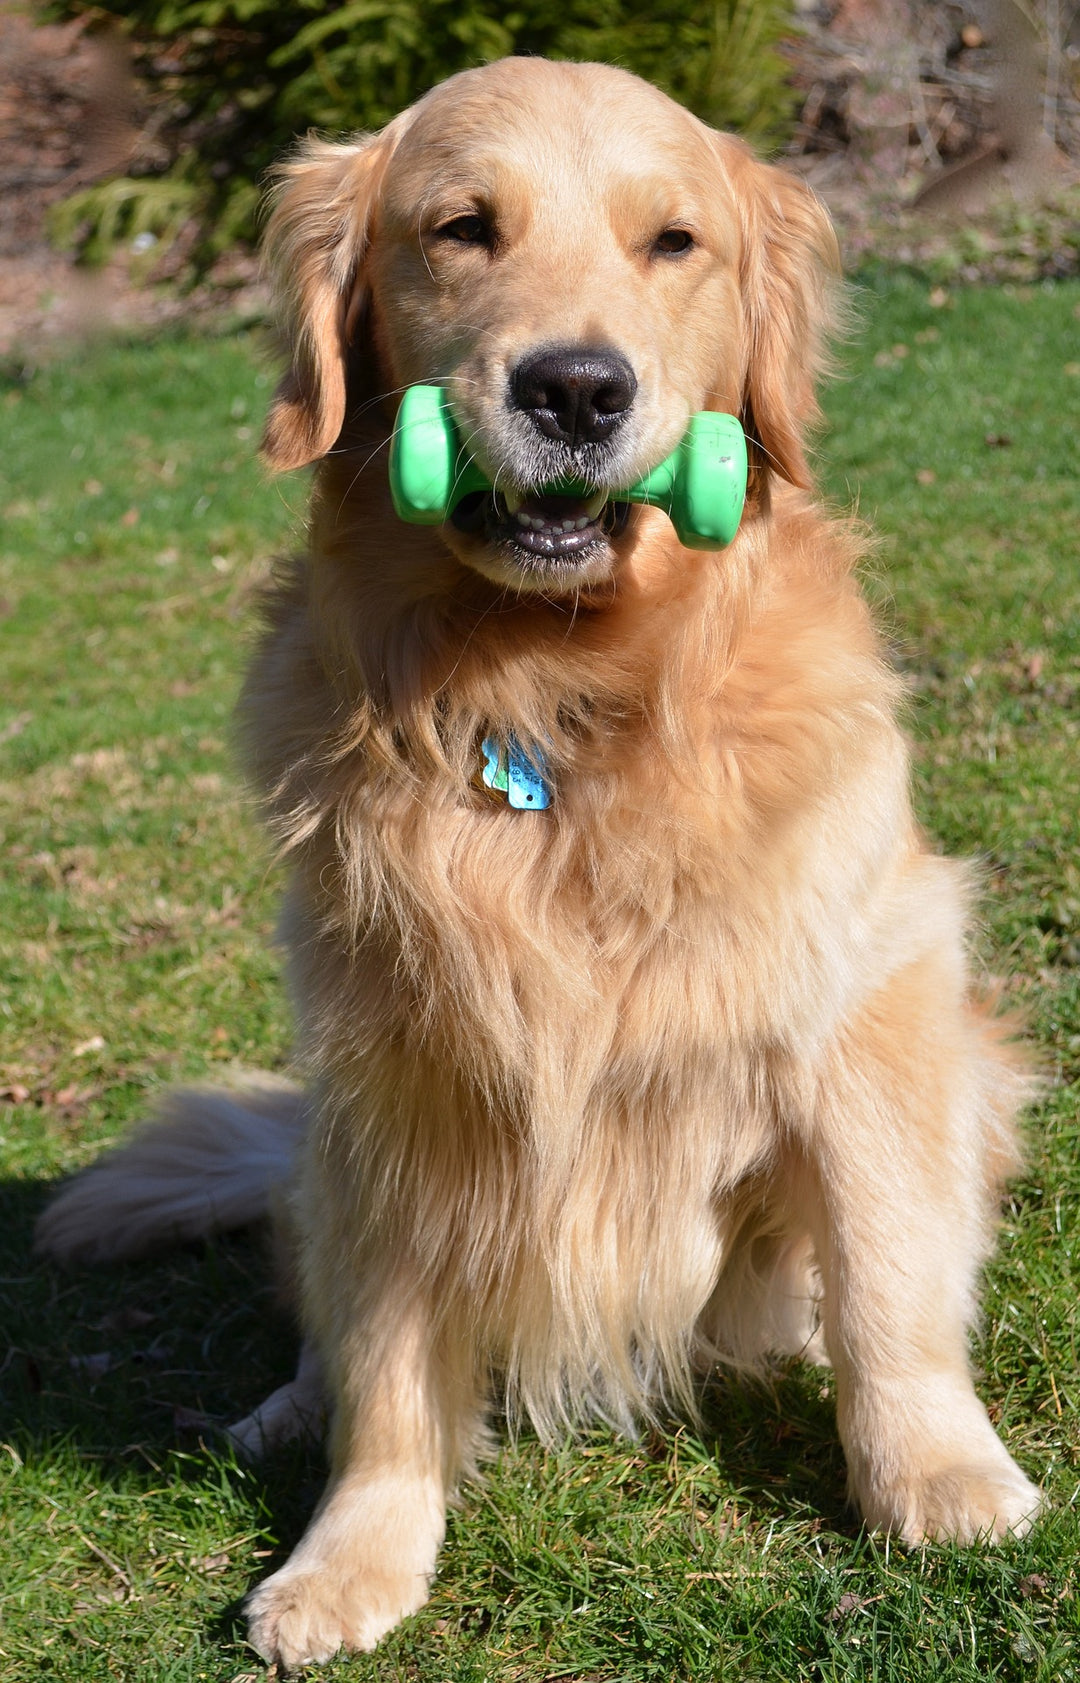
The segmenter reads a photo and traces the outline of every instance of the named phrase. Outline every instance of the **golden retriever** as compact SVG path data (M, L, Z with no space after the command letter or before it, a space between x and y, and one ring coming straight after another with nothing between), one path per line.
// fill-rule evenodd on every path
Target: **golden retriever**
M487 1444L493 1380L546 1438L592 1413L632 1428L663 1402L689 1406L709 1366L797 1353L832 1362L851 1493L867 1522L912 1542L1023 1531L1040 1499L994 1433L972 1386L966 1342L1027 1077L999 1027L969 993L964 946L966 871L929 853L912 819L897 690L855 579L859 535L815 504L804 449L835 296L835 236L809 191L628 74L602 66L514 59L452 77L373 137L306 144L282 171L267 242L291 363L268 417L264 454L278 470L316 462L308 553L277 581L241 711L248 755L272 835L292 865L284 928L307 1092L176 1099L171 1117L76 1183L44 1218L40 1242L57 1256L115 1255L159 1236L248 1218L286 1181L305 1349L299 1376L234 1431L249 1448L329 1409L331 1479L292 1559L249 1597L254 1646L287 1667L370 1646L428 1596L450 1494ZM751 451L746 513L729 548L684 549L665 514L613 495L668 454L696 410L740 416ZM462 438L495 486L436 529L402 524L391 511L385 451L399 393L417 381L444 385ZM534 744L553 794L548 811L516 812L477 780L482 741ZM544 488L570 474L596 494L555 500Z

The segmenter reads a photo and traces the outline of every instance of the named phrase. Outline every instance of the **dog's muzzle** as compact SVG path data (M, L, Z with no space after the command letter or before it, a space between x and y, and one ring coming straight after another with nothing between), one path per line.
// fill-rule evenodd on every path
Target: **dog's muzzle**
M515 418L516 455L522 467L521 484L548 487L567 480L602 486L610 477L618 434L633 405L638 381L627 359L613 349L554 344L529 353L510 370L507 383L507 410ZM566 490L514 489L507 485L471 508L459 506L453 518L461 529L483 530L488 540L544 562L575 562L626 522L627 509L611 502L608 489L570 495Z

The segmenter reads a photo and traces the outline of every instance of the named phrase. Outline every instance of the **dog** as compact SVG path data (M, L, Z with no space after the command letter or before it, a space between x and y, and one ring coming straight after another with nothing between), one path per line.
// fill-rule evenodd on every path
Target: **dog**
M291 867L283 927L306 1089L175 1097L165 1118L65 1190L42 1219L40 1244L58 1258L114 1256L283 1208L305 1341L299 1376L233 1431L250 1451L329 1415L330 1480L293 1557L248 1598L254 1647L287 1668L370 1647L428 1596L449 1497L488 1449L493 1388L547 1440L596 1415L630 1429L674 1404L693 1410L702 1377L719 1362L754 1370L779 1355L831 1362L852 1498L869 1526L920 1540L996 1538L1028 1528L1040 1497L997 1438L973 1388L966 1346L1002 1183L1017 1161L1015 1116L1031 1090L1024 1058L967 980L967 870L930 852L911 815L899 692L854 576L866 540L815 502L806 450L839 297L835 234L807 188L623 70L514 58L451 77L373 137L305 143L281 172L266 243L290 365L270 408L263 451L278 471L316 463L307 553L277 577L240 711L244 747L272 837ZM738 416L748 444L742 524L726 548L684 548L665 513L617 494L667 455L701 410ZM434 527L404 524L391 508L385 457L401 392L420 382L441 385L461 440L489 481ZM491 739L541 761L548 809L517 812L477 775Z

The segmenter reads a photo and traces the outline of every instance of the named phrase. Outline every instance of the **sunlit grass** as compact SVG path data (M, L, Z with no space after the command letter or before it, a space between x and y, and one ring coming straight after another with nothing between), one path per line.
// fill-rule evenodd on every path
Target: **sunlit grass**
M0 827L3 847L0 1114L3 1142L4 1497L0 1506L0 1677L227 1681L263 1672L243 1643L236 1598L295 1541L320 1487L320 1457L297 1451L254 1473L220 1455L210 1424L241 1414L289 1371L291 1336L274 1307L261 1241L248 1237L97 1275L65 1277L29 1258L30 1227L52 1177L91 1158L169 1083L234 1064L283 1065L289 1031L272 937L277 885L229 762L229 717L249 634L252 596L273 551L292 541L304 484L268 485L252 458L267 379L251 342L222 339L98 345L0 390L5 449L0 461ZM919 283L899 282L863 296L865 331L832 393L821 461L831 496L858 504L883 536L867 575L912 688L919 812L940 843L984 862L982 960L1032 1018L1053 1087L1031 1130L1030 1170L1014 1191L990 1281L979 1355L982 1391L1013 1452L1050 1491L1052 1511L1029 1540L993 1551L932 1549L912 1555L863 1536L845 1506L829 1376L797 1369L765 1390L717 1383L699 1437L679 1428L629 1447L601 1433L552 1455L524 1438L454 1513L433 1601L373 1658L336 1662L327 1675L353 1679L636 1679L1066 1680L1079 1675L1076 1233L1080 1170L1080 880L1076 857L1080 666L1080 568L1077 564L1080 289L957 293L937 306Z

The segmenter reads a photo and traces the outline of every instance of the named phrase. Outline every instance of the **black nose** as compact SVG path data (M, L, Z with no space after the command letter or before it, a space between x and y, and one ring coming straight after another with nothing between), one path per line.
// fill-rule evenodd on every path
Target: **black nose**
M529 415L544 436L575 446L606 441L615 431L633 402L638 383L629 362L615 351L556 345L524 358L510 374L510 390L513 407Z

